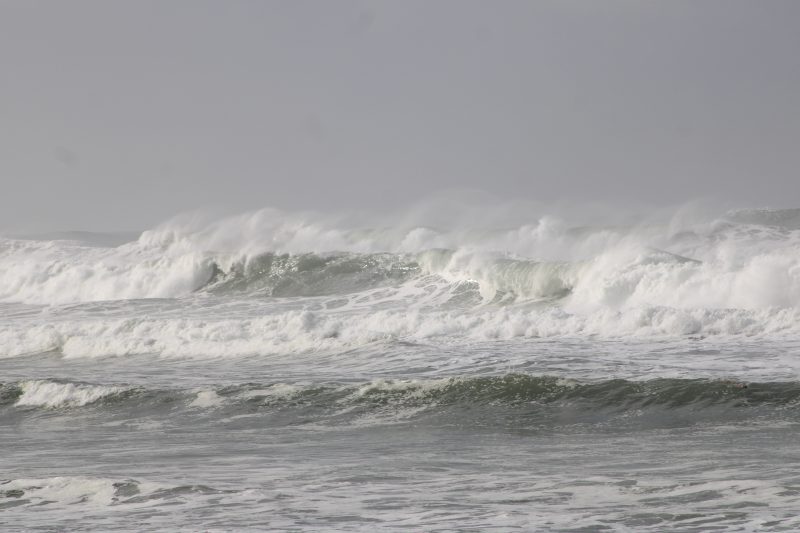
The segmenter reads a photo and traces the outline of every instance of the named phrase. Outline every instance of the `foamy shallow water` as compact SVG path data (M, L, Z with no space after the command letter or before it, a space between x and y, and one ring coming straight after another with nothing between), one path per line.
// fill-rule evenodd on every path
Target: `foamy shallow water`
M748 210L715 219L613 228L577 228L548 217L515 228L435 229L429 227L353 228L266 211L202 225L177 220L118 247L75 241L0 239L0 519L7 530L186 531L308 530L541 531L792 531L800 526L800 450L797 439L800 392L800 236L794 211Z

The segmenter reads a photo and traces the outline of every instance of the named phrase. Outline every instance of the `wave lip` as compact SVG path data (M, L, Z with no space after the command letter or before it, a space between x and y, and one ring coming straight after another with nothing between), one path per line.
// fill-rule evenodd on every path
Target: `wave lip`
M18 384L20 393L14 406L59 408L66 407L79 407L94 403L104 398L121 393L126 389L115 386L104 386L69 383L62 383L46 380L35 380L31 381L25 381Z
M142 389L140 395L124 394L136 390L130 387L41 380L25 381L3 387L5 400L17 407L27 406L57 408L82 407L113 397L140 404L143 397L165 400L182 400L189 408L215 408L225 405L231 407L257 404L264 406L312 406L325 407L351 405L380 407L396 405L437 406L460 405L494 405L519 406L568 402L585 402L596 407L618 407L622 408L659 406L672 408L733 402L737 405L790 405L800 402L800 382L758 382L748 383L738 380L712 379L659 378L648 380L609 379L600 381L575 380L559 376L512 373L492 376L464 376L422 379L376 379L359 383L314 383L296 384L277 382L268 384L252 383L211 388L178 390Z
M377 379L363 384L339 386L309 386L304 389L295 389L291 398L283 398L293 404L347 404L378 407L385 406L427 406L432 407L473 405L522 407L540 405L581 402L588 408L634 408L653 407L676 408L720 404L729 404L737 406L774 405L790 405L800 401L800 382L770 383L747 383L736 380L724 380L662 378L645 381L616 379L594 382L580 381L557 376L543 376L524 374L508 374L499 376L457 377L421 380L393 380ZM271 396L267 404L271 405L280 400ZM252 393L244 393L252 400Z
M201 389L138 389L136 394L125 393L134 389L115 386L46 382L21 382L12 386L16 394L8 394L8 385L0 389L0 396L5 396L2 416L39 416L32 408L52 410L66 418L76 416L78 408L89 409L93 418L113 417L114 423L138 428L169 427L182 428L198 422L246 428L261 420L278 427L347 428L417 423L437 427L456 425L517 430L558 430L597 424L609 427L640 428L666 427L671 425L715 424L746 420L773 422L796 421L796 406L800 405L800 382L745 382L734 380L676 379L582 381L547 375L508 374L495 376L465 376L431 379L378 379L357 383L287 383L226 385ZM144 413L153 413L155 408L160 413L157 422L141 422Z

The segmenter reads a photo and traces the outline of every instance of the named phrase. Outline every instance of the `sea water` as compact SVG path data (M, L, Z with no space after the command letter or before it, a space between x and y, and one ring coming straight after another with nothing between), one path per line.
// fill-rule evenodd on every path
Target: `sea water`
M601 531L793 531L800 523L800 210L748 209L697 217L671 216L610 224L574 222L567 217L535 216L511 225L477 218L468 223L423 224L413 219L366 220L266 210L218 219L183 216L133 237L86 233L0 238L0 529L11 531Z

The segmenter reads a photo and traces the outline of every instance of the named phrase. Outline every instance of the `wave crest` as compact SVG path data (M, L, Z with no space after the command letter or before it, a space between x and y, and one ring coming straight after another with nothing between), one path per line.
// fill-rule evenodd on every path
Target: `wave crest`
M467 226L447 229L410 224L391 226L358 226L337 220L267 211L216 221L177 220L142 234L139 240L111 248L72 241L0 240L0 300L12 315L0 327L0 357L54 349L66 354L157 353L271 353L347 347L388 339L544 337L562 335L764 335L797 332L796 316L800 306L800 230L793 227L796 210L734 212L720 219L679 221L622 226L572 226L549 216L512 228ZM39 320L20 304L64 306ZM189 305L152 307L144 299L191 299Z
M118 394L125 390L119 387L99 386L71 383L62 383L44 380L23 381L19 385L19 394L14 405L18 406L47 407L53 408L60 407L78 407L93 403L110 396Z

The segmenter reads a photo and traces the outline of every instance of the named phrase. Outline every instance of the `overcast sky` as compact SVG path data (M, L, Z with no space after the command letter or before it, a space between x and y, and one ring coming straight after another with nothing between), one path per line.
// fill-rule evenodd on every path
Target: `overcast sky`
M749 205L800 205L800 2L792 0L618 1L288 1L0 0L0 228L33 230L76 229L112 230L146 228L180 211L202 207L312 209L393 208L450 188L475 188L513 199L666 204L703 196Z

